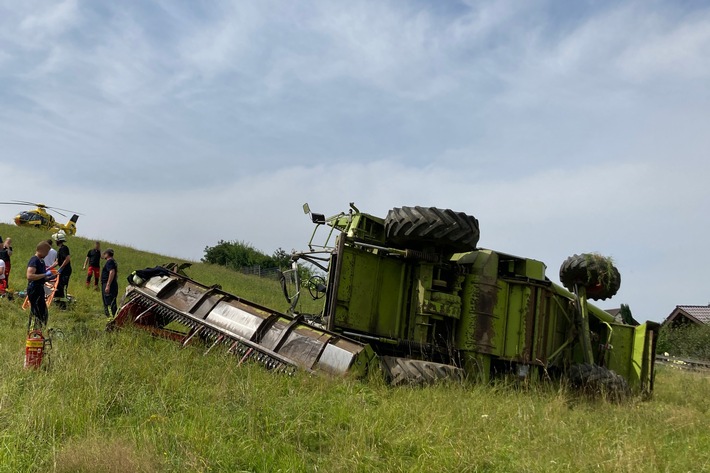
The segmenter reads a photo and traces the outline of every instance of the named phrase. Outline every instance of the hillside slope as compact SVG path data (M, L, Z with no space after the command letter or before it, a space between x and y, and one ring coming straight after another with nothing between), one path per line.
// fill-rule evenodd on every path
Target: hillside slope
M277 284L271 280L262 280L237 273L221 266L194 262L189 271L191 277L208 285L219 284L228 292L234 292L257 303L285 311L287 305ZM4 238L10 236L13 240L13 251L10 281L11 289L17 291L24 290L26 285L25 272L27 263L35 251L36 244L41 240L50 238L51 233L7 224L0 224L0 235ZM67 245L71 252L73 270L69 287L69 293L75 296L84 307L102 311L100 297L85 292L85 284L86 272L81 269L88 251L94 247L94 241L78 236L68 236ZM172 257L141 251L128 246L109 242L101 242L102 249L113 248L115 252L115 258L119 266L119 288L121 293L125 287L127 275L134 270L152 267L169 262L186 262Z
M239 364L235 358L215 349L205 357L198 344L185 348L138 331L105 332L99 294L83 288L83 272L79 270L91 242L74 236L67 242L76 258L70 292L78 299L73 311L50 311L50 326L61 328L65 337L55 340L48 369L24 371L22 363L27 316L16 301L0 300L0 472L145 472L324 471L330 472L377 471L626 471L630 472L701 471L710 465L710 380L700 375L669 370L659 372L654 400L617 405L576 398L562 387L501 385L490 386L448 385L423 388L388 388L378 378L365 381L298 375L290 377L270 373L259 365ZM220 267L197 264L190 271L190 276L207 284L219 283L227 290L267 306L284 310L285 303L275 282L241 275ZM0 225L0 234L14 238L13 287L20 288L25 265L37 241L47 235L32 230ZM155 266L171 259L119 245L102 243L115 249L123 284L130 269Z

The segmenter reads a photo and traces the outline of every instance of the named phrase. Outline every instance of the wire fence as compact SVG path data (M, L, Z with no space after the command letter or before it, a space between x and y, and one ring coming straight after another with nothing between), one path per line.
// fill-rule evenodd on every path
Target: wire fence
M656 355L656 362L660 364L668 365L679 369L695 371L710 371L710 361L704 360L688 359L665 355Z
M279 279L280 272L283 271L277 267L265 267L258 265L254 266L246 267L242 267L237 270L243 274L251 275L264 278L275 279Z

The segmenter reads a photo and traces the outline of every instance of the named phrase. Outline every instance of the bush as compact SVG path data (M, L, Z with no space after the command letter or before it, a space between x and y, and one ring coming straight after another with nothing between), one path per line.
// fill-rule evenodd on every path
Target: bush
M687 324L673 327L671 326L665 326L661 328L657 349L659 353L667 352L673 356L677 356L705 360L710 360L710 325L693 325Z
M268 268L275 267L283 268L289 266L289 255L281 248L277 249L272 256L270 256L254 248L251 244L241 241L227 241L221 240L214 246L205 246L204 255L202 262L221 265L234 269L239 269L245 267L260 266Z

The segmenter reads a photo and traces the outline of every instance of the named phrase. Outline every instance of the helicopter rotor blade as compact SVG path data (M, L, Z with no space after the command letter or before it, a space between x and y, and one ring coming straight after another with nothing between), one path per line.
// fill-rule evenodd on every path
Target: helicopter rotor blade
M49 207L47 207L47 209L51 209L52 213L55 213L60 215L65 218L68 218L64 213L60 212L53 208Z
M45 204L26 201L14 200L10 202L0 202L0 204L15 205L22 205L33 206L47 210L51 210L66 218L68 217L62 212L66 212L83 216L83 214L72 210L55 207L49 206Z
M0 202L0 204L5 205L20 205L35 206L35 204L31 203L10 202Z
M50 209L66 217L67 216L62 214L58 211L68 212L74 214L76 214L81 216L84 215L80 213L75 211L61 208L53 207L47 207L45 208Z
M46 207L44 204L26 201L14 200L12 202L14 203L26 205L31 205L39 207Z

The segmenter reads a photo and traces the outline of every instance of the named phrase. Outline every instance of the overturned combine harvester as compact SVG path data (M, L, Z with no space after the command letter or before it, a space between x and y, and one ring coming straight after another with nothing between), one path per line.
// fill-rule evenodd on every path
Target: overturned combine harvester
M211 341L209 349L222 343L243 360L251 358L280 371L302 370L361 375L381 369L393 384L431 382L439 379L464 378L486 381L504 374L523 378L566 376L573 385L620 394L634 393L650 394L653 388L655 347L658 325L651 322L636 326L619 323L610 315L586 301L612 297L620 287L620 274L608 259L592 254L574 255L564 262L559 272L564 288L546 278L544 263L476 247L479 236L478 220L466 214L433 208L405 207L392 209L384 219L363 213L351 204L351 211L328 218L303 206L316 226L306 251L292 254L293 267L282 276L283 291L291 306L288 314L279 313L213 287L205 286L163 267L154 274L139 272L127 290L123 305L113 325L133 324L185 344L197 337ZM297 311L302 288L324 303L320 314L301 314ZM325 272L300 282L298 262L308 262ZM313 241L322 225L328 229L324 244L316 245ZM166 326L173 320L189 328L185 331L173 331Z

